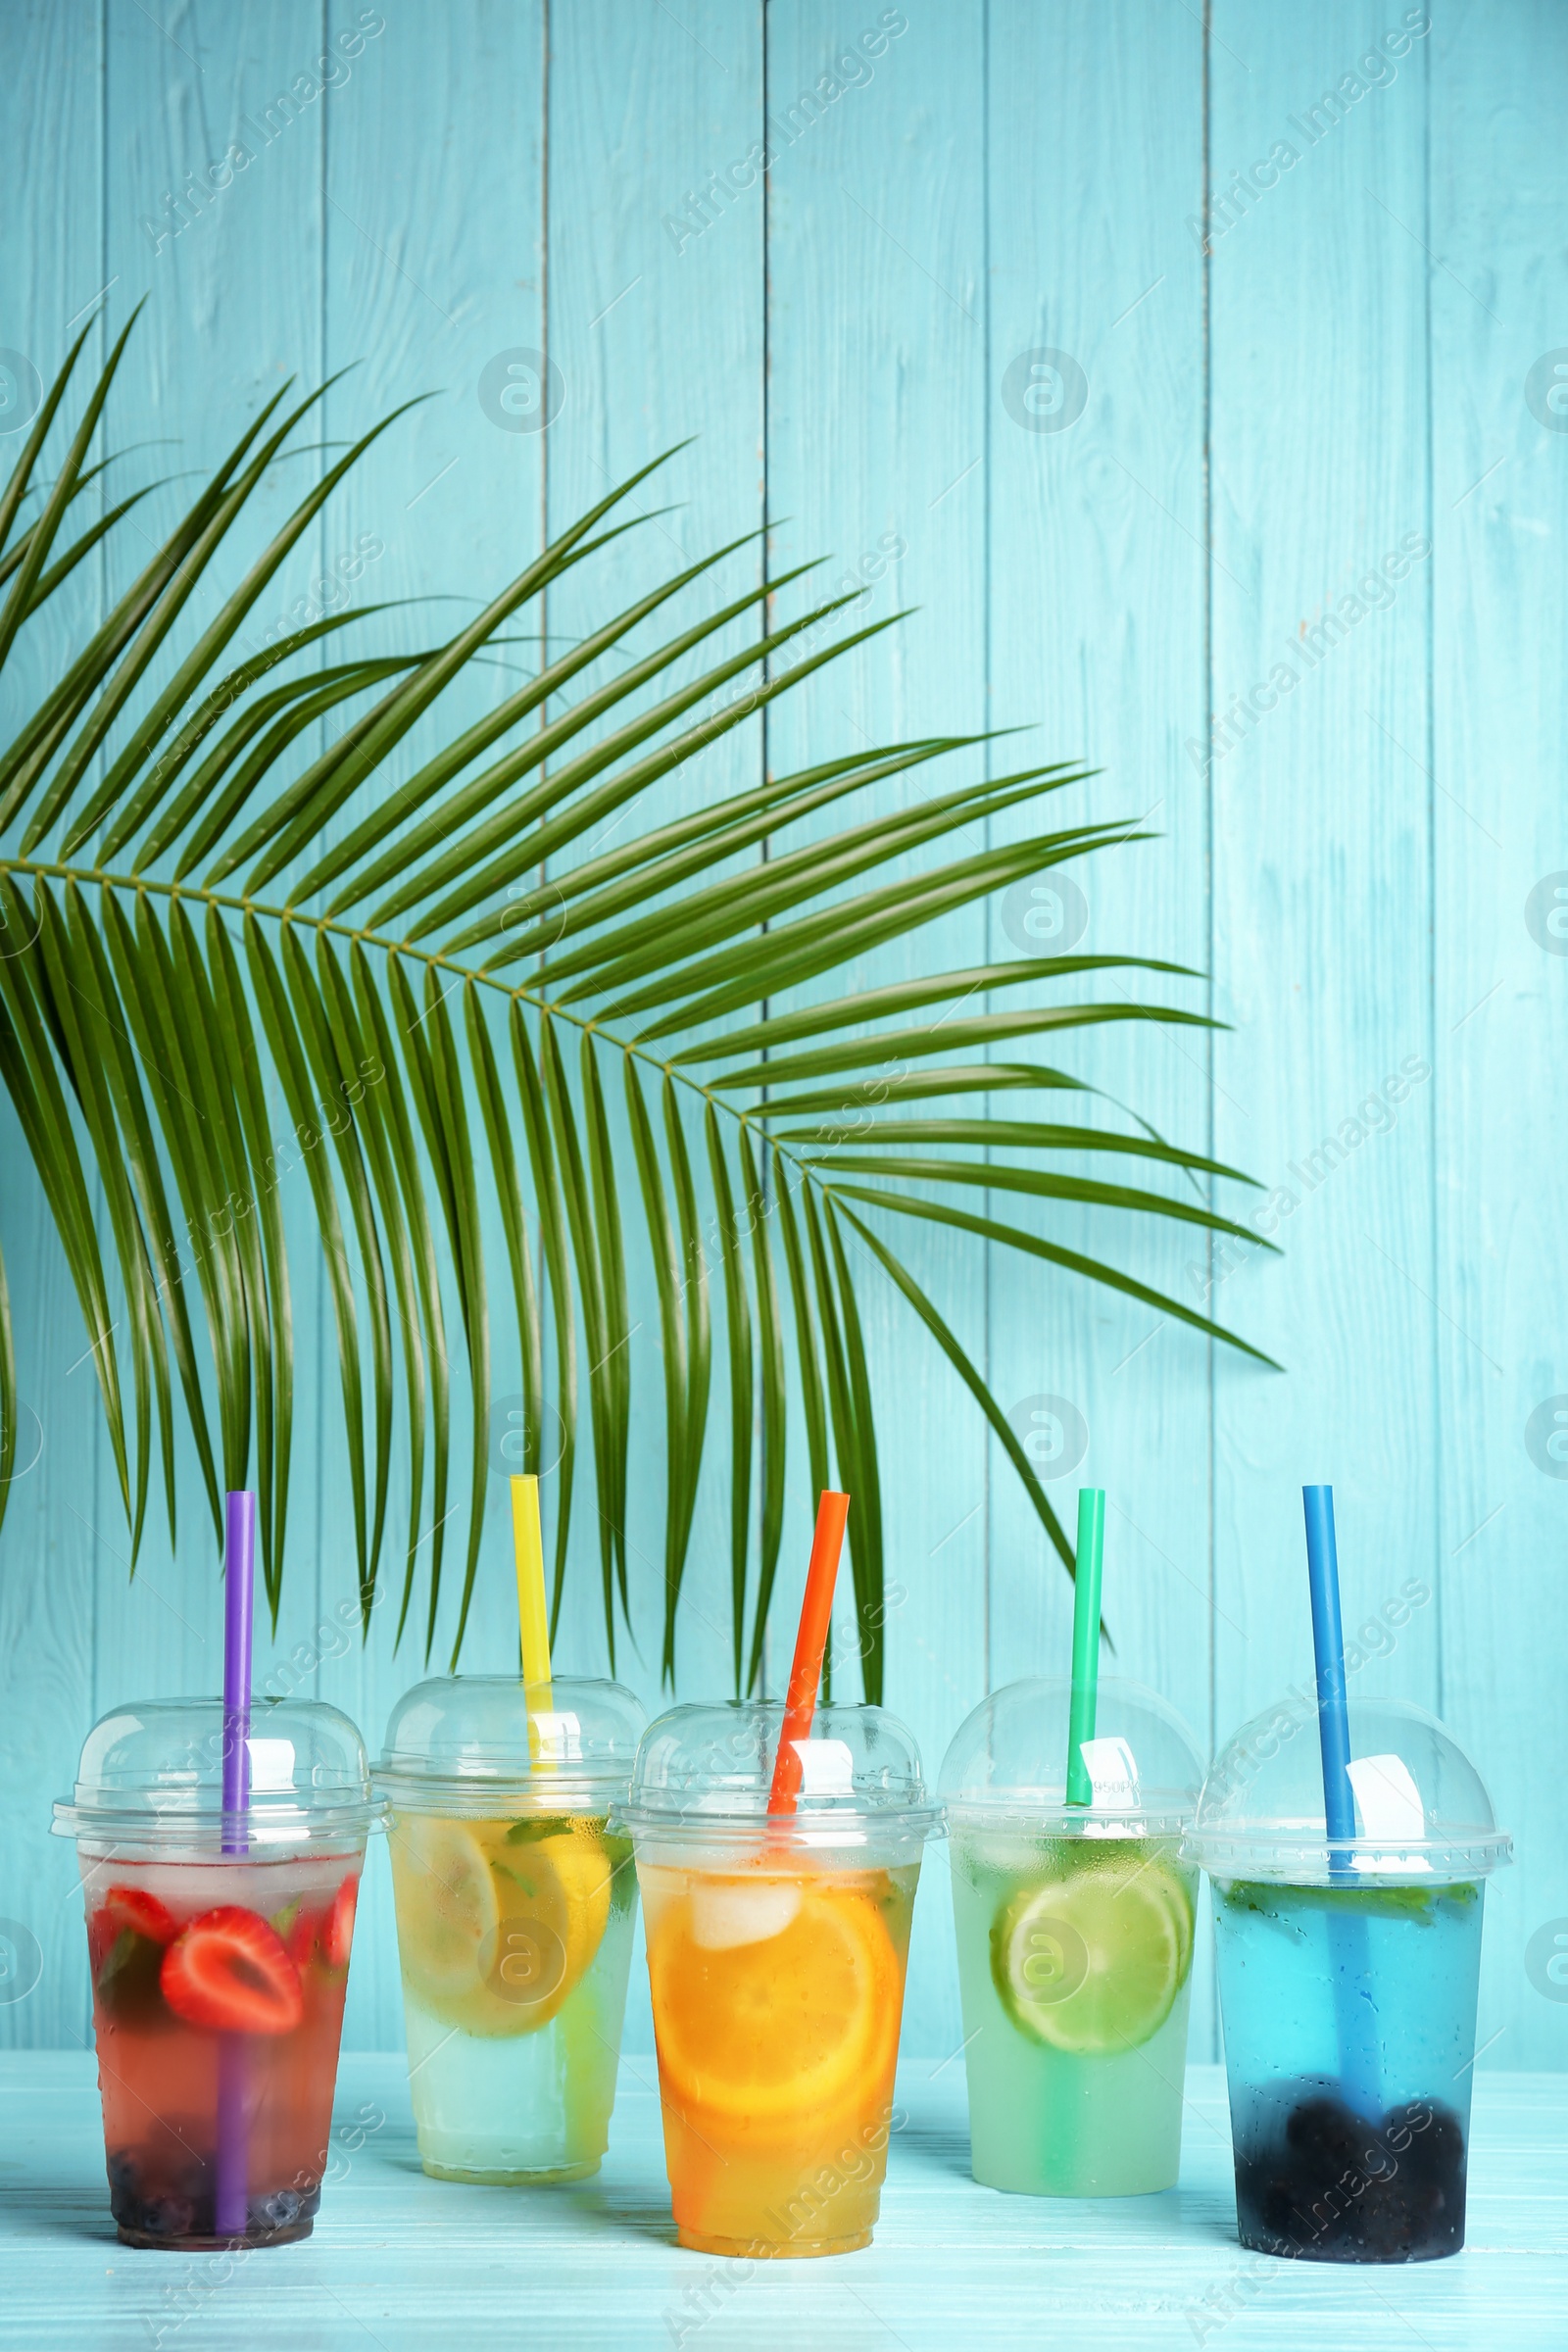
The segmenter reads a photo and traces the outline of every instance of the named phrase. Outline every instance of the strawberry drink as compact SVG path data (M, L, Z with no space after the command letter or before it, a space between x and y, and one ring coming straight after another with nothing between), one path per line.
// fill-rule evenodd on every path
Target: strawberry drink
M368 1793L363 1748L352 1724L327 1706L259 1702L250 1720L243 1852L232 1852L234 1812L220 1804L221 1708L212 1700L120 1709L89 1736L74 1804L57 1807L57 1828L78 1838L112 2214L126 2244L186 2250L280 2243L310 2234L326 2163L336 2067L366 1832L380 1808Z
M318 2206L326 2151L361 1855L338 1853L279 1862L141 1864L82 1860L112 2211L123 2240L142 2245L216 2243L214 2126L224 2038L243 2036L248 2161L245 2237L278 2242L308 2234Z

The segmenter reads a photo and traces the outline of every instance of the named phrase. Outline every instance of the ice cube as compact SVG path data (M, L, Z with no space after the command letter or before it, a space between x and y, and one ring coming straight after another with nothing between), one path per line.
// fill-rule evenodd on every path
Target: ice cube
M773 1880L748 1884L696 1882L692 1891L692 1937L699 1946L710 1949L724 1949L766 1940L784 1934L801 1908L801 1887L792 1882Z

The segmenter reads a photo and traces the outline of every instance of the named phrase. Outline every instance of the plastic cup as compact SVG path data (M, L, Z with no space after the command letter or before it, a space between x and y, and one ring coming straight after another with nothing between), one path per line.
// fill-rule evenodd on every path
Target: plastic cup
M122 2242L188 2251L279 2244L311 2234L328 2152L331 2112L356 1903L368 1831L380 1817L359 1733L342 1713L321 1704L257 1700L248 1739L251 1798L241 1813L221 1809L224 1729L220 1699L131 1704L103 1717L86 1739L74 1799L55 1805L54 1831L75 1838L84 1895L111 2206Z
M389 1836L414 2112L423 2169L436 2178L492 2183L575 2181L600 2169L614 2094L636 1903L629 1840L606 1822L624 1792L645 1716L633 1693L612 1681L558 1679L530 1693L516 1678L446 1677L419 1683L394 1708L375 1781L391 1800Z
M1092 2196L1145 2194L1173 2186L1179 2170L1197 1876L1178 1854L1201 1775L1201 1761L1182 1721L1152 1690L1109 1676L1100 1681L1095 1736L1077 1743L1094 1796L1088 1805L1065 1802L1071 1679L1021 1680L994 1693L964 1721L949 1748L938 1788L947 1813L965 2047L973 2178L988 2187L1036 2195Z
M1251 1720L1224 1746L1207 1778L1186 1850L1210 1876L1241 2242L1258 2252L1321 2262L1385 2263L1430 2260L1460 2250L1464 2237L1467 2155L1485 1878L1512 1853L1476 1770L1444 1726L1418 1709L1393 1700L1348 1702L1356 1838L1331 1842L1326 1832L1314 1695L1309 1688Z
M804 2257L848 2252L870 2242L895 2116L895 2076L910 1920L924 1841L939 1818L926 1800L915 1742L896 1720L873 1706L818 1706L808 1737L795 1741L803 1782L793 1814L764 1813L785 1711L777 1703L680 1707L660 1718L643 1738L625 1818L633 1834L643 1897L668 2176L679 2243L699 2251L737 2257Z

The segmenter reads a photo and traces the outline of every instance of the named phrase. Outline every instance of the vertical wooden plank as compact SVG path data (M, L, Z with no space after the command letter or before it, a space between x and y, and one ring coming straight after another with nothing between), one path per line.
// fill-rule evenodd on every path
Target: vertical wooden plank
M438 644L466 622L538 550L544 434L501 429L483 372L498 353L543 347L544 8L466 0L432 20L390 20L328 122L324 213L326 370L352 369L328 401L334 438L346 442L404 401L433 394L379 441L326 511L323 573L364 559L356 596L411 602L367 623L355 638L407 651ZM426 1671L444 1672L455 1634L466 1558L469 1486L466 1358L455 1294L446 1302L456 1395L440 1623L428 1670L422 1660L431 1544L421 1546L407 1633L394 1654L407 1528L406 1420L400 1403L380 1601L368 1642L324 1665L318 1690L353 1715L375 1754L395 1699ZM535 665L537 648L518 642L475 667L443 697L396 760L334 818L331 839L358 822L393 783L519 683ZM389 1877L379 1856L370 1870L345 2032L353 2046L399 2046L403 2030ZM468 1672L507 1670L516 1642L504 1481L491 1478L479 1578L462 1661ZM324 1625L352 1590L352 1518L343 1479L328 1478L318 1500ZM498 1223L483 1235L497 1392L518 1389L503 1235ZM329 1328L322 1359L319 1411L328 1425L338 1409ZM427 1457L423 1523L432 1517ZM448 1005L462 1031L460 999Z
M769 725L769 766L778 773L841 752L986 725L984 12L976 5L936 12L866 11L854 20L816 0L769 9L768 114L770 126L768 499L772 572L825 555L818 594L864 588L846 622L860 626L909 605L920 609L899 628L832 666L780 708ZM886 1704L913 1730L933 1779L950 1735L985 1690L986 1451L984 1425L879 1267L858 1244L851 1252L878 1413L888 1581ZM947 1871L935 1852L923 1877L906 2005L905 2047L943 2055L960 2044ZM872 1211L870 1220L983 1364L987 1340L982 1258L961 1238ZM985 913L977 908L849 969L830 993L975 963L984 956ZM981 754L877 787L876 801L829 813L823 831L985 773ZM977 827L904 869L984 846ZM800 1586L797 1570L779 1596L781 1637ZM859 1696L854 1665L840 1668L838 1694ZM840 1653L854 1619L840 1606Z
M1559 769L1564 731L1564 548L1568 517L1568 278L1560 234L1568 184L1561 122L1568 25L1554 7L1471 5L1435 19L1432 48L1431 284L1433 363L1436 699L1431 767L1435 785L1439 1375L1444 1436L1439 1518L1444 1714L1476 1757L1519 1860L1490 1889L1480 2036L1497 2036L1484 2064L1561 2067L1568 2062L1568 2012L1548 1968L1564 1927L1560 1794L1568 1754L1560 1689L1560 1575L1568 1514L1564 1268L1558 1238L1562 1163L1556 1117L1568 1034L1568 845Z
M552 18L550 173L550 358L561 370L564 402L548 440L550 530L555 533L641 465L691 436L694 442L636 494L629 512L673 508L561 585L548 605L552 652L563 650L657 581L760 524L763 330L761 190L754 185L698 234L685 222L686 194L759 139L762 110L760 29L755 16L718 5L631 12L593 0ZM620 1202L635 1279L630 1311L634 1414L627 1529L633 1591L633 1641L617 1643L616 1669L656 1714L670 1698L660 1687L664 1490L659 1309L648 1261L644 1213L627 1152ZM716 1339L709 1433L710 1468L701 1493L682 1595L677 1653L680 1697L716 1696L732 1688L728 1489L712 1466L727 1455L729 1410L719 1265L710 1250ZM606 1671L591 1449L583 1445L573 1520L571 1589L559 1636L562 1654L578 1671ZM760 772L760 727L750 723L631 805L621 838L740 788ZM639 654L762 579L760 540L649 621L633 641ZM760 617L745 615L690 658L681 675L694 675L760 635ZM624 1141L619 1057L602 1058L610 1114ZM707 1162L698 1105L686 1099L686 1136L701 1179ZM662 1133L654 1075L643 1067L644 1089ZM589 677L608 677L626 657L610 655ZM576 1036L563 1028L563 1052L574 1057Z
M549 530L559 530L641 465L694 435L694 441L633 497L637 511L671 509L563 584L548 602L553 655L669 574L762 522L763 269L761 189L753 186L696 235L685 219L687 194L760 136L762 78L760 15L707 0L672 12L588 1L553 14L550 114L550 359L561 370L564 406L547 441ZM658 1301L648 1265L641 1199L629 1173L620 1197L633 1273L630 1355L635 1399L626 1518L634 1633L617 1641L616 1671L656 1716L673 1695L661 1686L664 1482ZM707 1470L699 1496L677 1626L678 1697L717 1696L731 1689L729 1490L715 1467L727 1454L729 1409L717 1256L710 1250L715 1339ZM585 1385L571 1563L557 1651L571 1671L606 1672L598 1528ZM760 773L760 728L752 721L633 804L625 822L646 828L741 787ZM633 642L640 654L762 578L760 540L645 625ZM692 675L760 634L760 619L744 616L694 654L678 676ZM634 1957L626 2029L628 2051L653 2049L645 1970ZM601 1063L616 1139L625 1142L621 1069L610 1054ZM686 1136L706 1200L706 1157L696 1102L686 1102ZM653 1075L644 1068L645 1091L660 1125ZM589 678L611 675L613 654Z
M319 10L303 0L234 11L196 5L169 31L127 0L114 0L108 12L106 263L117 316L146 297L112 402L112 438L122 444L157 433L172 444L160 470L182 475L147 501L117 559L110 585L122 586L263 402L291 374L308 387L320 371L320 162L324 108L334 102L312 71L321 55ZM163 1514L150 1512L142 1565L131 1585L114 1541L111 1489L101 1474L96 1631L98 1711L129 1697L220 1690L221 1680L220 1550L189 1447L182 1447L177 1551L171 1559ZM182 649L215 612L219 599L313 480L320 460L310 454L277 466L176 624ZM294 1310L304 1410L297 1418L293 1497L304 1518L320 1474L313 1417L315 1298L303 1249ZM315 1616L316 1583L307 1544L289 1578L288 1607ZM192 1284L192 1316L199 1353L208 1346ZM269 1665L265 1627L258 1644L258 1679ZM300 549L294 570L306 574L313 549ZM274 582L281 608L295 577Z
M1203 421L1201 253L1183 223L1201 182L1201 26L1180 11L1004 8L993 12L991 30L991 711L995 723L1034 726L997 757L1080 760L1101 773L1010 822L1017 833L1115 816L1153 836L1070 864L1041 904L1047 930L1038 950L1158 956L1201 970L1208 955L1204 779L1185 748L1201 731L1203 637ZM1105 1616L1116 1645L1103 1667L1153 1685L1184 1713L1201 1748L1209 1733L1209 1389L1204 1340L1155 1311L1073 1277L992 1253L992 1374L999 1399L1023 1421L1071 1542L1079 1482L1107 1488ZM1069 1097L1001 1113L1126 1129L1125 1102L1172 1142L1207 1149L1207 1044L1201 1031L1124 1027L1091 1032L1047 1057L1107 1091L1110 1103ZM992 1680L1068 1668L1072 1590L999 1447L993 1456ZM1037 1229L1201 1308L1202 1231L1103 1211L1051 1208ZM1206 1009L1201 983L1110 972L1049 990L1049 1002L1126 1001ZM1029 952L1025 891L993 902L990 951L1000 958ZM1193 1200L1197 1190L1127 1162L1112 1178ZM1208 1972L1200 1965L1191 2034L1195 2055L1209 2054ZM1010 1197L995 1196L994 1215L1028 1226ZM1019 99L1021 88L1040 93L1050 132ZM1235 1214L1237 1187L1217 1202Z
M22 1399L16 1469L0 1554L0 1763L17 1797L0 1826L0 2045L75 2046L86 2038L86 1973L73 1850L49 1836L49 1801L71 1786L78 1741L91 1717L95 1542L88 1519L101 1409L82 1318L54 1228L7 1097L0 1118L0 1164L5 1168L1 1221ZM7 73L0 79L0 136L6 155L30 159L15 176L0 270L0 338L9 348L0 381L0 470L9 475L36 406L104 284L99 220L103 62L96 7L77 0L65 7L15 12L6 29ZM26 631L4 673L5 735L33 707L96 614L98 584L88 569ZM99 338L88 339L69 400L77 415L100 361ZM63 442L58 428L35 477L47 483Z
M1287 1366L1283 1379L1216 1362L1216 1730L1221 1739L1311 1666L1299 1489L1305 1480L1335 1482L1346 1627L1358 1628L1411 1577L1435 1584L1435 1480L1430 815L1427 759L1430 547L1425 195L1426 36L1371 50L1363 14L1338 4L1289 17L1222 1L1213 13L1211 123L1213 920L1216 1011L1236 1026L1215 1047L1215 1135L1220 1157L1245 1161L1270 1188L1256 1221L1285 1247L1284 1261L1215 1251L1215 1299ZM1351 1678L1351 1692L1391 1691L1429 1705L1437 1699L1437 1609L1428 1602Z
M323 160L331 134L363 107L376 77L386 21L372 8L330 27L311 0L291 0L284 8L196 9L167 28L131 5L111 10L109 265L123 291L147 294L147 309L127 359L127 392L119 414L154 411L188 467L208 467L233 440L247 416L291 377L297 399L318 388L325 366L322 302ZM343 1488L327 1466L341 1462L334 1339L324 1338L318 1241L305 1176L297 1169L284 1182L281 1204L291 1258L296 1392L290 1504L290 1557L277 1635L259 1623L255 1679L262 1690L310 1643L324 1609L352 1588L352 1547L331 1554L321 1529ZM186 1456L177 1562L150 1555L129 1594L112 1563L100 1592L103 1704L132 1690L216 1689L220 1678L219 1548ZM182 625L199 627L230 581L321 472L329 419L318 408L296 432L296 449L262 487ZM326 519L306 534L244 625L235 654L253 650L329 607L338 588L338 544ZM179 1614L172 1627L141 1587L170 1586ZM166 493L155 519L166 525L189 480ZM280 1095L273 1094L274 1134L290 1127Z
M148 311L130 352L131 379L196 466L213 463L257 405L292 375L298 397L318 386L326 364L322 310L323 161L330 144L373 99L387 23L371 8L333 27L304 3L284 9L192 15L169 32L132 8L115 15L111 50L111 261L125 287L148 293ZM324 1327L318 1242L304 1174L295 1170L281 1200L293 1274L296 1396L288 1570L278 1633L258 1624L256 1686L313 1695L318 1680L313 1660L344 1633L334 1611L354 1588L347 1493L326 1465L341 1462L334 1336ZM155 1544L129 1594L112 1562L101 1587L103 1704L131 1690L217 1688L218 1552L197 1483L184 1462L178 1561L161 1559ZM242 654L346 600L349 577L375 583L363 542L343 542L344 521L330 511L295 550L241 632ZM215 578L256 549L325 466L319 444L339 420L319 410L296 437L304 446L258 494ZM354 1997L358 2013L368 1955L388 1939L362 1937ZM280 1097L273 1099L277 1134L289 1126ZM172 1630L157 1620L158 1601L178 1618ZM211 611L214 591L203 589L195 620ZM157 518L166 523L174 507L166 497Z

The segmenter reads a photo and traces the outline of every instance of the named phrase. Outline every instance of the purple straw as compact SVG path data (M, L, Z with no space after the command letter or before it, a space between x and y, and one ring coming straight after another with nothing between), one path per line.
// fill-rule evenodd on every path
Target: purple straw
M224 1663L222 1781L222 1850L225 1855L244 1855L248 1850L245 1822L249 1799L249 1758L256 1495L251 1491L229 1491L226 1495L224 1568ZM244 2238L248 2207L247 2052L242 2035L223 2034L219 2049L215 2235Z
M224 1655L222 1786L224 1854L243 1854L247 1849L243 1819L249 1800L249 1758L256 1496L252 1491L227 1493L224 1563Z

